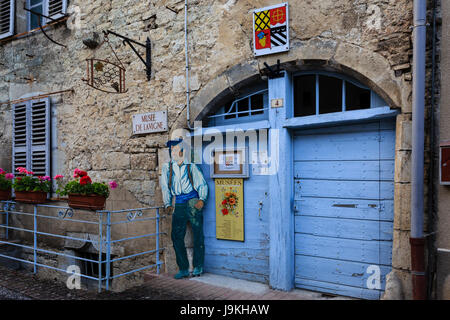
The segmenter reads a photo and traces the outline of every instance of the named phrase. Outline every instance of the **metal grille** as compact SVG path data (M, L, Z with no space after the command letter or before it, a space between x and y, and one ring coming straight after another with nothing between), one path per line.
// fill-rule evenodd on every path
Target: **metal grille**
M78 251L77 254L80 258L86 259L88 260L81 260L82 264L81 272L87 276L92 277L98 278L100 274L105 275L106 273L106 264L103 263L101 269L102 267L102 271L103 272L99 273L99 263L97 262L92 262L96 260L98 260L98 253L92 253L88 252ZM106 254L102 253L102 257L101 260L104 261L106 260ZM112 265L111 263L111 269L109 270L112 270ZM89 260L93 260L93 261L87 261Z
M265 110L269 110L265 106L264 99L268 91L269 90L265 89L252 94L239 99L234 100L231 105L225 113L210 115L209 118L217 118L224 117L224 119L231 119L256 115L263 114Z

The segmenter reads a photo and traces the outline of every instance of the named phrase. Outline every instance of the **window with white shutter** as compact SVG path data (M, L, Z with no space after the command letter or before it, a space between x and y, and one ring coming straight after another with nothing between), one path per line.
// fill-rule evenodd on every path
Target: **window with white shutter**
M50 175L50 106L48 97L45 99L35 100L13 105L13 169L15 173L18 167L25 167L29 170L33 171L36 176Z
M48 0L47 13L48 16L54 19L60 18L61 17L65 15L67 10L67 0Z
M14 0L0 0L0 39L8 37L13 35L14 33L14 13L15 11Z
M38 13L50 18L55 19L61 18L66 15L67 9L67 0L27 0L27 5L29 9L36 13ZM28 12L28 29L31 30L35 29L39 27L39 18L42 25L44 25L51 22L51 20L30 12Z

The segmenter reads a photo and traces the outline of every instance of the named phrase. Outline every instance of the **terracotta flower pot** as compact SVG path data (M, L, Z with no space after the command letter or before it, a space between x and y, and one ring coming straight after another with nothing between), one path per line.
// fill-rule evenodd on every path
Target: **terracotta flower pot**
M68 197L68 203L69 207L76 209L99 210L103 210L105 206L106 198L106 197L94 194L88 195L73 194L69 194Z
M0 201L3 200L10 200L11 198L11 189L7 190L0 190Z
M15 200L19 202L34 204L41 204L47 202L47 194L48 193L39 191L35 192L29 191L16 191L15 194L16 195Z

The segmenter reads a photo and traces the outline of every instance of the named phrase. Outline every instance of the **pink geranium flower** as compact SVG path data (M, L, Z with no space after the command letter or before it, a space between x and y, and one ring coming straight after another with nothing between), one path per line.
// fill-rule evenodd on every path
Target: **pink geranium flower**
M109 183L109 184L111 188L111 189L115 189L119 186L118 185L116 181L112 181L110 182Z
M3 174L7 173L5 172L7 171L4 171L1 167L0 169L0 175Z
M15 177L14 176L12 173L8 173L5 175L5 179L10 180L11 180Z
M65 176L61 175L57 175L53 178L56 179L54 180L61 179Z

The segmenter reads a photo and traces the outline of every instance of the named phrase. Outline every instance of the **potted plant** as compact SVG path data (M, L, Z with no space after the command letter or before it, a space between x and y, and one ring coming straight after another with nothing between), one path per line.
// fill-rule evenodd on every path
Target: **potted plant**
M0 201L3 200L9 200L11 199L11 195L12 181L14 177L13 173L8 173L1 168L0 169Z
M108 187L105 183L93 182L91 178L88 176L87 172L79 169L75 169L73 174L74 180L70 181L62 188L62 175L55 176L58 186L57 194L61 196L68 196L68 206L75 209L104 210L106 200L109 196L110 191ZM117 183L113 181L109 183L111 189L115 189L117 187Z
M22 176L17 176L14 180L12 185L14 189L15 193L15 197L16 201L35 204L44 203L47 201L47 195L51 190L51 178L48 176L41 176L35 177L33 172L29 171L26 168L20 167L16 169Z

